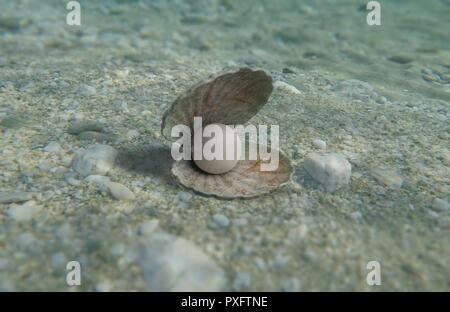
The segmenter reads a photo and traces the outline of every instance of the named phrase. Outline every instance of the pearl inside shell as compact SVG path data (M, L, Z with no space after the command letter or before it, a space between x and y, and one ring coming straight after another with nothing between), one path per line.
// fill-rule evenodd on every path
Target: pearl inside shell
M220 127L222 131L222 139L223 155L222 160L215 159L211 160L205 159L202 152L202 159L198 160L194 159L194 163L202 170L208 173L213 174L220 174L225 173L233 169L237 164L239 160L238 153L238 147L240 147L241 141L234 129L230 127L223 124L213 124ZM232 159L226 159L226 146L234 146L234 154ZM207 138L203 138L202 151L204 146L207 142L213 138L205 137Z

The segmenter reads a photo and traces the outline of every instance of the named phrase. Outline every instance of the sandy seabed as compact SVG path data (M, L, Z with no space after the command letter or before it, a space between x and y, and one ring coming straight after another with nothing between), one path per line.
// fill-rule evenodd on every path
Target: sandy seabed
M352 291L403 290L446 291L450 289L449 134L448 122L450 70L449 1L427 1L427 6L393 3L382 7L382 26L368 26L365 21L366 10L352 1L258 1L111 1L81 2L82 26L67 26L65 3L50 1L2 1L0 10L0 290L124 291L147 290ZM181 187L170 176L170 143L160 136L161 116L175 98L193 84L219 71L240 66L264 67L274 79L296 88L275 87L267 105L250 122L254 124L276 124L280 126L280 146L297 168L292 181L277 192L250 200L224 200L202 196ZM303 164L306 155L319 150L313 140L325 140L327 151L343 155L352 165L351 183L330 194L306 173ZM75 153L98 142L112 147L118 156L111 170L88 181L72 167ZM66 284L66 263L72 260L81 262L82 286L70 287ZM104 186L105 179L119 183L133 193L132 200L116 200ZM378 261L381 266L382 285L374 287L366 284L367 262Z

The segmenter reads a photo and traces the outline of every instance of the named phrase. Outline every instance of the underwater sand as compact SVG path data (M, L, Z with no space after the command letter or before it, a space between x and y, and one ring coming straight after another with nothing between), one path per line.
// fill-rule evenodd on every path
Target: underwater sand
M383 1L381 26L367 26L365 1L100 1L82 1L82 26L66 26L65 1L1 1L0 11L0 291L122 291L171 290L170 286L149 281L150 260L156 262L150 246L147 254L135 251L138 242L152 241L152 236L169 234L179 238L186 254L192 253L193 265L205 258L218 280L204 282L205 289L264 291L449 291L450 283L449 143L450 7L449 1ZM170 176L170 143L160 136L161 117L173 100L191 85L218 71L239 66L258 66L270 72L274 80L286 82L301 91L301 95L276 87L265 107L249 122L280 125L280 146L297 168L291 183L274 193L249 200L224 200L201 196L177 185ZM115 166L106 174L111 181L120 183L133 192L135 200L117 200L95 183L85 181L73 170L72 159L78 148L85 148L97 141L114 147L119 153ZM316 138L326 141L328 151L344 155L352 165L351 184L333 193L326 193L301 166L307 154L318 150L312 143ZM82 267L82 286L66 286L66 262L78 260ZM382 285L367 286L367 262L374 260L381 263ZM165 257L180 257L180 253L167 251ZM81 130L72 127L82 122Z

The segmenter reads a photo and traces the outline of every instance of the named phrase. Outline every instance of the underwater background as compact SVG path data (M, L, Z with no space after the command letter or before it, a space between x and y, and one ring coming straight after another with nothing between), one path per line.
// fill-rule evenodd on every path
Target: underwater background
M173 290L284 291L450 291L450 215L449 196L450 4L449 0L407 1L381 0L381 25L368 26L366 0L275 1L266 0L81 1L81 26L66 24L67 0L0 0L0 291L169 291ZM247 200L225 200L200 195L178 185L170 175L170 143L161 136L161 119L168 106L189 87L214 73L242 66L263 68L272 75L276 87L264 108L251 120L252 124L280 125L280 147L291 159L296 171L290 183L274 193ZM339 153L351 163L351 183L331 193L311 177L302 164L310 152ZM78 261L81 265L81 286L67 286L67 262ZM381 268L381 285L371 287L366 281L369 261L378 261ZM79 165L85 155L99 157L101 174ZM116 192L104 186L113 180ZM97 143L103 144L100 149L88 149Z

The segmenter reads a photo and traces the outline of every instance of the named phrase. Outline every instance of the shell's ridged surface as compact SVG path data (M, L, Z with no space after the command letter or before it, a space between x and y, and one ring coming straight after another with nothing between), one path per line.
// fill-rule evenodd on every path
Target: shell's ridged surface
M288 183L294 171L289 159L280 151L279 156L279 165L277 170L273 171L260 171L261 160L240 160L236 167L224 174L216 175L206 173L197 168L193 161L184 160L176 162L172 167L172 174L182 185L205 195L212 195L221 198L249 198L259 196L271 192Z
M245 123L259 111L266 103L273 89L272 82L272 78L262 70L254 70L244 67L236 70L219 73L206 81L196 85L180 96L164 114L162 126L162 133L167 139L171 139L171 130L175 125L182 124L189 126L192 131L194 117L202 117L203 127L212 123L218 123L230 125L236 125Z

